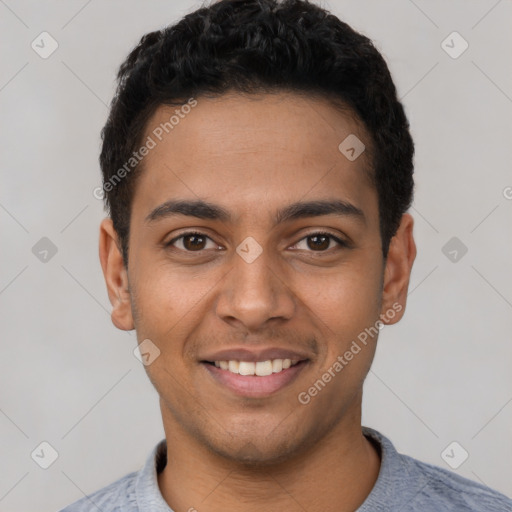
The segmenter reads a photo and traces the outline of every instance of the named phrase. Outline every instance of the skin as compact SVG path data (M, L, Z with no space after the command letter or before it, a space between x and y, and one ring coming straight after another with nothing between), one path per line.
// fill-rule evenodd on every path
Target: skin
M416 253L411 215L404 214L385 261L381 251L377 196L367 177L367 152L350 162L337 147L351 133L371 147L364 128L348 111L344 114L322 98L307 98L285 92L275 95L245 96L229 94L216 99L199 97L197 105L145 158L132 205L128 264L125 268L111 219L103 220L100 231L100 257L112 307L112 321L121 330L136 330L139 343L149 338L162 352L145 370L158 392L169 453L168 464L157 479L164 498L175 511L206 510L213 512L232 509L235 502L238 511L352 511L362 504L374 485L381 465L378 452L361 431L362 386L374 356L377 335L305 406L296 397L311 387L363 331L381 318L386 325L398 322L404 313L410 274ZM200 361L205 353L238 346L251 348L272 347L302 350L310 359L294 381L266 398L239 397L213 379ZM363 211L364 221L353 215L322 215L276 223L275 212L295 201L342 199ZM178 215L147 222L147 214L170 199L204 200L226 208L232 216L231 222ZM250 235L262 248L261 254L249 264L235 250ZM147 125L145 137L173 114L173 108L160 106ZM209 237L197 240L180 239L165 248L165 243L192 229ZM318 240L310 236L324 230L350 243L345 248L332 239ZM402 309L391 318L385 313L399 305Z

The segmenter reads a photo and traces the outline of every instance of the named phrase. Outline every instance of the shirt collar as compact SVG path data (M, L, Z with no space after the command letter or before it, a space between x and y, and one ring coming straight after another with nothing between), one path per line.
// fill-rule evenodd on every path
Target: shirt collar
M376 482L370 493L357 512L377 512L391 510L390 506L398 496L403 496L411 492L410 486L407 482L407 478L397 479L397 475L403 471L407 472L401 456L396 450L390 440L379 432L368 427L362 427L363 435L373 441L380 453L381 463L379 474ZM165 467L167 460L167 445L164 438L154 447L141 471L138 473L135 486L136 499L140 512L173 512L164 499L159 489L157 476ZM405 486L401 489L400 481Z
M428 479L424 474L414 471L414 466L408 463L409 458L398 453L391 441L379 432L368 427L362 427L363 434L370 440L374 440L376 445L380 447L381 464L377 480L369 495L356 512L387 512L391 510L400 510L404 504L412 500L419 490L428 483Z
M162 471L166 464L167 458L167 450L166 439L163 439L155 446L142 469L138 474L135 485L136 500L140 512L173 512L162 496L159 488L157 475Z

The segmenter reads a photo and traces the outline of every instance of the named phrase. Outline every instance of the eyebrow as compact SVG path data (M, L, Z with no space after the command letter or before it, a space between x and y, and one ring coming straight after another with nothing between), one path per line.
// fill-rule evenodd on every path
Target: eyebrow
M336 199L334 200L319 200L293 203L277 211L275 218L276 224L298 219L328 215L335 215L345 217L352 217L366 224L366 218L362 210L349 202L342 200ZM230 212L221 206L201 200L169 200L157 207L148 214L145 220L146 223L152 223L162 219L172 217L178 215L183 215L208 220L217 220L229 223L232 219Z

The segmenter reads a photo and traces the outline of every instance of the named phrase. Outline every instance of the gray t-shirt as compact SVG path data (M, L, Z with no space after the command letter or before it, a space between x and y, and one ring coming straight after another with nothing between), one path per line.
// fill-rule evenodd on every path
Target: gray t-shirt
M381 458L381 466L378 478L370 494L356 512L443 512L447 511L468 512L512 512L512 500L494 490L444 469L428 464L398 453L391 442L380 433L367 427L363 427L364 435L374 441L375 445L380 448ZM157 474L165 467L167 458L167 446L164 438L152 451L145 465L140 471L131 473L108 486L64 508L61 512L91 512L99 510L103 512L173 512L163 498L158 487Z

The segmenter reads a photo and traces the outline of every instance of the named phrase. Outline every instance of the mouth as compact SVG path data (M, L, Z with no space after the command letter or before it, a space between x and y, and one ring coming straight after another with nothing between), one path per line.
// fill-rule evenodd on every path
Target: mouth
M230 372L236 374L247 376L254 376L254 375L262 377L271 375L275 373L279 373L299 363L299 359L275 359L271 360L270 360L256 362L232 360L228 361L224 360L218 361L204 361L207 363L212 364L216 367Z
M310 359L275 358L262 361L248 361L232 359L226 360L200 361L203 366L218 384L239 396L252 397L265 397L276 393L293 382L299 374L307 365Z

